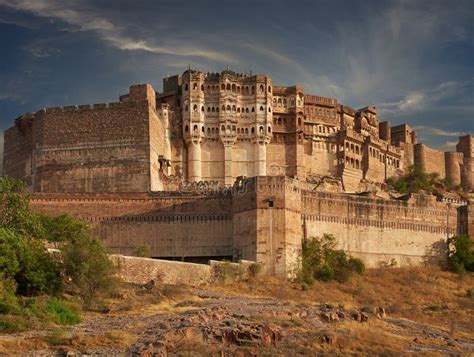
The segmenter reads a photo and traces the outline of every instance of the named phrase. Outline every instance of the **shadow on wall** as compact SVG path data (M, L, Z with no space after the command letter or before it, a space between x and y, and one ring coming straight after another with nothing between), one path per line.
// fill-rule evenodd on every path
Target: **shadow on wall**
M424 260L424 263L428 265L439 265L444 266L446 262L448 252L447 247L448 249L446 240L443 239L433 243L432 245L427 247Z

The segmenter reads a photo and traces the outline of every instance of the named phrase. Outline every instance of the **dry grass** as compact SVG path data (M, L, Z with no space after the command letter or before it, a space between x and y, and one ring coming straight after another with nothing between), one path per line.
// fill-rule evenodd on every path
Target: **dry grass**
M466 276L462 278L455 274L443 271L435 267L405 268L370 269L362 276L355 276L349 283L327 282L318 282L307 291L303 291L298 285L272 278L262 277L247 283L236 283L229 285L212 287L212 289L223 292L230 292L244 296L270 297L280 300L307 303L330 303L336 306L342 304L347 308L355 308L380 306L385 308L389 316L394 317L405 318L424 323L434 324L454 333L471 333L474 328L474 298L468 296L467 290L474 288L474 275Z

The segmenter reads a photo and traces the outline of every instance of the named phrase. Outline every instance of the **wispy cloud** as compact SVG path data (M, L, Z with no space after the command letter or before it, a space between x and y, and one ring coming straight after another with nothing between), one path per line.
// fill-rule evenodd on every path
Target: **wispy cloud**
M415 126L413 129L419 132L438 136L449 137L456 137L462 135L462 133L458 131L450 131L428 126Z
M62 1L52 0L0 0L0 4L9 8L17 10L30 12L37 16L59 20L67 25L63 30L70 31L91 31L97 34L99 38L117 49L131 51L143 51L158 54L191 57L200 57L222 62L233 62L232 57L225 53L217 51L206 49L202 45L198 48L193 45L186 45L183 40L181 45L172 44L168 45L159 45L148 39L137 38L126 35L126 29L119 25L115 25L111 20L102 17L91 9L81 8L78 3L73 2L68 4Z

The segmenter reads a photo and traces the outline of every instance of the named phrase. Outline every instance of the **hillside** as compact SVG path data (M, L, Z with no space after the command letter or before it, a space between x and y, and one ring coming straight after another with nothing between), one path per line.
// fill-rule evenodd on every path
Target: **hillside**
M162 285L125 286L121 293L108 302L109 308L99 312L85 312L82 323L68 328L54 326L47 330L36 330L0 336L0 352L4 354L53 355L58 352L77 353L121 354L151 356L210 355L221 356L222 351L228 352L225 356L300 356L320 353L331 355L398 355L410 352L418 356L465 355L474 354L474 279L473 275L462 277L433 268L415 268L411 269L370 269L362 276L355 277L348 283L318 283L306 290L292 283L267 277L259 277L243 282L198 287ZM384 308L378 310L378 318L374 313L375 308Z

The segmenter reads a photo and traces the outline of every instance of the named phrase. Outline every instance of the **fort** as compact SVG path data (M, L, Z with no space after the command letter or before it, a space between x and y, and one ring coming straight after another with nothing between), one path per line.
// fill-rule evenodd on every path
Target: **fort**
M416 132L405 124L391 127L390 123L380 121L375 106L354 109L341 104L335 99L308 94L299 86L287 87L275 86L269 76L241 74L228 70L218 73L206 73L189 69L182 74L164 78L162 93L157 93L150 84L134 85L115 103L46 108L20 116L5 133L4 174L25 181L32 194L32 203L37 209L56 214L66 212L90 222L108 247L117 254L132 254L135 248L142 245L150 246L152 257L197 262L210 259L254 260L261 263L268 274L286 275L294 268L301 248L301 240L329 233L336 236L339 247L363 259L369 267L383 264L418 265L437 257L450 236L460 233L474 234L474 216L471 202L474 185L474 141L471 135L461 136L454 152L442 152L417 142ZM386 190L385 179L406 174L414 164L421 166L428 172L434 172L464 190L466 197L417 194L400 197L391 196Z

